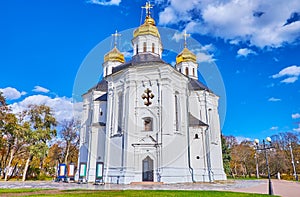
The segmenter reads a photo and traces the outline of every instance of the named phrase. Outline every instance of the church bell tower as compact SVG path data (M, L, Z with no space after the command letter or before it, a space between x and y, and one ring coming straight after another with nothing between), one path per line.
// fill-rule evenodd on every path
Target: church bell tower
M124 56L117 48L117 37L121 36L121 34L118 34L117 30L116 33L112 35L114 39L114 48L110 51L104 56L104 62L102 66L103 66L103 77L105 77L111 74L112 74L112 70L113 68L118 66L125 62Z
M176 60L176 66L175 66L178 71L191 78L198 79L198 76L197 71L198 67L196 55L187 48L187 37L191 35L189 33L188 35L185 31L183 35L184 37L184 49L177 55Z
M155 21L151 16L151 14L150 9L153 8L151 4L148 1L144 7L143 7L146 11L146 17L144 23L138 28L134 31L133 36L132 42L133 48L133 54L134 56L141 53L146 53L146 52L158 55L161 59L162 55L162 45L160 35L155 23Z

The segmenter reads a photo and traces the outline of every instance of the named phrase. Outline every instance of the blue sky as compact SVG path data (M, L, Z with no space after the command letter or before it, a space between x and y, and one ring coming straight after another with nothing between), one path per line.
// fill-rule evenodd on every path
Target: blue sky
M154 8L152 13L159 27L177 29L181 32L185 30L205 49L207 53L200 52L192 48L200 59L200 65L206 66L204 62L217 65L223 80L226 94L226 116L222 117L223 126L222 130L225 135L233 135L241 138L263 138L284 131L300 132L300 77L300 2L296 0L283 1L279 0L252 1L248 0L185 0L183 4L181 0L153 0ZM80 112L80 102L73 107L73 88L77 73L86 71L81 68L90 53L96 46L105 52L110 51L110 36L116 29L121 32L139 26L141 22L141 6L145 4L145 0L91 0L12 0L0 2L0 63L1 69L0 88L4 93L15 111L22 110L28 103L45 103L54 108L59 119L70 117L69 113L74 109ZM95 64L101 73L102 56L100 53ZM178 44L177 51L182 47L182 43L173 41ZM122 37L121 43L131 42ZM101 43L108 47L102 47ZM170 64L175 61L169 60Z

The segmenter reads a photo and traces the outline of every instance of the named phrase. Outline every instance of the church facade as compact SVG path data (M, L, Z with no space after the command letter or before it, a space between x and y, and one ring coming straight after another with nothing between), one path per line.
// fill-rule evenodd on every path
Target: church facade
M185 46L181 53L177 55L175 67L163 61L162 56L163 50L159 32L150 13L151 4L146 3L147 12L144 23L133 32L132 44L133 48L133 55L131 60L126 63L122 53L115 47L105 55L103 65L103 79L83 95L83 112L80 136L79 164L80 176L89 182L94 182L100 175L105 183L121 183L126 184L145 181L152 182L177 183L184 182L211 182L217 180L225 180L226 176L223 169L218 108L218 97L198 80L196 56Z

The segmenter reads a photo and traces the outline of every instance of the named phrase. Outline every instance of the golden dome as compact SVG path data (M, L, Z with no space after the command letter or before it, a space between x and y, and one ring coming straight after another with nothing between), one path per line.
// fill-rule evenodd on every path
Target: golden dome
M104 60L105 62L110 61L115 61L123 63L125 62L124 56L115 46L113 49L104 56Z
M187 62L191 61L195 63L197 63L196 55L190 51L190 50L185 47L180 54L177 55L176 60L176 64L178 64L182 62Z
M134 38L140 35L152 35L160 38L160 35L158 30L155 24L155 20L149 16L147 16L145 20L144 24L143 24L138 28L134 31Z

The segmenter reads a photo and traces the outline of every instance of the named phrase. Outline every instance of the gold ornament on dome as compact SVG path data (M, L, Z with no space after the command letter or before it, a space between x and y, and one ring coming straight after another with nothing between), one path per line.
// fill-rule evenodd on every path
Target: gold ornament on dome
M125 61L124 55L115 47L113 49L104 56L104 60L105 62L110 61L115 61L119 62L124 63Z

